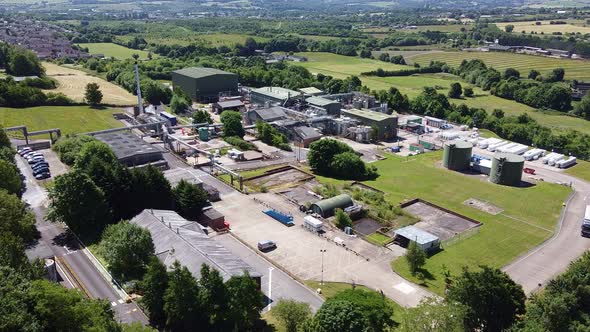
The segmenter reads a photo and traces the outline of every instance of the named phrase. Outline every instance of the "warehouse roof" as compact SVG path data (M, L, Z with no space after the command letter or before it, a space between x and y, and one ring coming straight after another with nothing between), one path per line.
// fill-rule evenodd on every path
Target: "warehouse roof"
M240 100L229 100L225 101L220 101L216 104L223 109L228 108L243 107L244 105L244 103Z
M253 277L261 276L258 272L216 241L208 237L198 223L186 220L173 211L161 210L150 210L146 209L132 219L131 223L146 229L150 232L155 248L156 254L165 265L170 266L177 260L189 269L194 276L199 277L201 265L206 264L220 272L225 281L233 276L242 276L245 270Z
M301 88L297 90L304 93L304 94L311 95L323 94L324 92L321 90L315 87L309 87L305 88Z
M367 110L368 109L361 109L363 110L355 109L343 109L342 112L345 115L357 117L371 120L376 121L385 121L383 120L393 119L397 118L397 116L379 112Z
M119 160L138 155L151 154L162 154L161 150L154 147L129 131L122 131L112 133L114 132L93 135L99 140L109 145Z
M264 121L273 121L281 119L285 119L287 117L285 112L284 111L281 107L268 107L270 108L257 109L253 111Z
M297 96L301 94L300 92L284 88L278 87L263 87L256 89L252 90L252 92L260 94L268 97L277 99L282 100L286 100Z
M395 234L403 237L409 240L414 241L418 244L422 245L434 242L439 240L438 237L419 228L411 225L395 230Z
M320 107L332 104L339 104L339 102L337 101L332 100L320 97L310 97L306 99L307 104L308 103L316 106L320 106Z
M328 211L332 211L337 208L345 209L346 208L354 205L352 198L346 194L342 194L337 196L319 201L312 204L312 208L314 206L318 207L321 211L324 216Z
M304 139L318 138L322 137L322 134L315 129L307 126L300 126L294 128L295 133L301 138Z
M238 75L233 73L223 71L215 68L197 67L188 67L190 68L185 68L172 72L174 73L187 76L194 78L200 78L205 77L222 74L225 75Z

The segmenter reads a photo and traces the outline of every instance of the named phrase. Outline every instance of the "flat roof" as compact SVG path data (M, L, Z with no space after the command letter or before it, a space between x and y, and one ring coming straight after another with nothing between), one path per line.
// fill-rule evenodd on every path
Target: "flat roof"
M217 104L222 108L227 108L240 107L244 106L244 103L240 100L228 100L226 101L219 101Z
M390 119L395 119L398 117L397 116L379 112L372 111L365 109L342 109L342 113L345 115L355 116L358 117L368 119L375 121L382 121Z
M313 95L315 94L319 94L323 93L323 91L315 87L305 87L307 88L302 88L298 89L299 91L304 93L307 94Z
M417 227L411 225L395 230L395 234L403 237L409 240L414 241L419 244L426 244L438 241L439 239L438 237Z
M324 106L332 104L341 104L337 101L328 99L320 97L316 97L314 96L306 99L306 103L307 102L310 104L317 106Z
M301 93L297 91L292 90L280 87L264 87L252 90L252 92L276 99L286 100L286 99L295 97L301 95Z
M286 118L287 116L285 112L281 107L276 106L274 107L265 108L259 109L255 109L254 111L262 120L266 121Z
M202 67L190 67L177 70L172 72L174 73L187 76L194 78L200 78L205 77L222 74L225 75L233 75L237 76L237 74L228 72L214 68Z
M162 154L162 151L154 147L129 131L121 131L117 132L113 132L93 135L99 140L109 145L117 157L119 159L123 159L137 155L150 154Z
M225 281L234 276L242 276L246 270L253 278L262 276L250 266L212 238L208 237L197 222L188 221L173 211L146 209L133 218L130 222L148 230L151 234L157 256L166 266L170 267L177 260L184 266L188 268L195 277L200 277L201 264L206 264L220 272Z

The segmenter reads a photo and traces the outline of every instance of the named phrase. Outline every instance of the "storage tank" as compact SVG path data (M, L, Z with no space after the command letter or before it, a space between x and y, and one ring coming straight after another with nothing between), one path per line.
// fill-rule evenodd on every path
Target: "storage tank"
M468 142L459 140L452 140L454 141L449 141L444 144L443 166L448 169L458 171L462 171L466 170L470 168L470 163L472 151L472 144Z
M209 139L209 131L207 127L200 127L198 130L199 135L199 139L202 141L208 141Z
M524 158L518 155L507 153L496 153L492 159L492 164L490 172L490 181L497 184L513 186L519 185L521 180L524 164Z

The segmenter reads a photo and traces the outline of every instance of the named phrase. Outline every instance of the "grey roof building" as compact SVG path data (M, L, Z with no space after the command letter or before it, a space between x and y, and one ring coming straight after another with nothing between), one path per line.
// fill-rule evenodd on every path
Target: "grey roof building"
M430 233L415 226L410 225L399 229L395 230L395 237L401 237L408 241L414 241L423 250L428 252L437 250L440 246L440 240L437 236Z
M323 135L316 129L311 127L305 126L299 126L294 128L293 129L294 135L296 136L295 145L301 146L307 148L313 142L320 139Z
M304 88L301 88L297 90L303 93L307 96L316 96L324 94L325 93L321 90L315 87L308 87Z
M268 122L272 122L286 119L287 117L286 113L283 108L278 106L273 107L258 109L250 110L247 115L250 122L254 124L258 121Z
M237 74L226 72L215 68L195 67L190 67L171 72L172 79L172 83L175 88L181 88L192 100L200 102L217 102L221 93L229 96L238 94L238 78Z
M206 264L220 272L224 281L234 276L242 276L245 271L260 284L261 274L213 239L208 237L200 224L186 220L173 211L161 210L150 210L146 209L133 218L130 222L148 230L152 238L157 256L166 266L170 267L176 261L187 267L195 277L199 277L202 264Z
M127 166L134 166L143 165L149 163L157 162L163 159L162 151L155 147L128 131L118 131L120 132L97 134L94 135L97 139L109 145L121 163Z
M279 105L287 107L292 105L302 96L301 92L279 87L263 87L261 88L255 89L250 92L250 98L251 102L256 104L263 105L266 103L280 104Z
M340 115L340 111L342 107L341 103L335 100L332 100L320 97L313 96L306 99L306 102L310 105L326 110L328 114L333 115Z
M380 139L390 139L397 136L397 130L398 118L395 113L391 115L366 109L347 109L349 110L342 109L342 115L358 120L363 124L367 126L376 127L378 131L377 136Z

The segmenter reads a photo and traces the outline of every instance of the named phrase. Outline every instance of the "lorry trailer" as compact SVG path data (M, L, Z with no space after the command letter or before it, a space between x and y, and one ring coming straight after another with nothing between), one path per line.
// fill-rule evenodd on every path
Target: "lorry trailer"
M566 168L573 165L577 162L577 158L575 157L569 157L568 159L564 159L557 162L555 166L559 168Z
M523 156L527 161L534 160L535 160L543 156L545 152L545 150L536 148L525 152Z
M587 205L585 211L584 218L582 222L581 229L581 235L585 237L590 237L590 205Z

